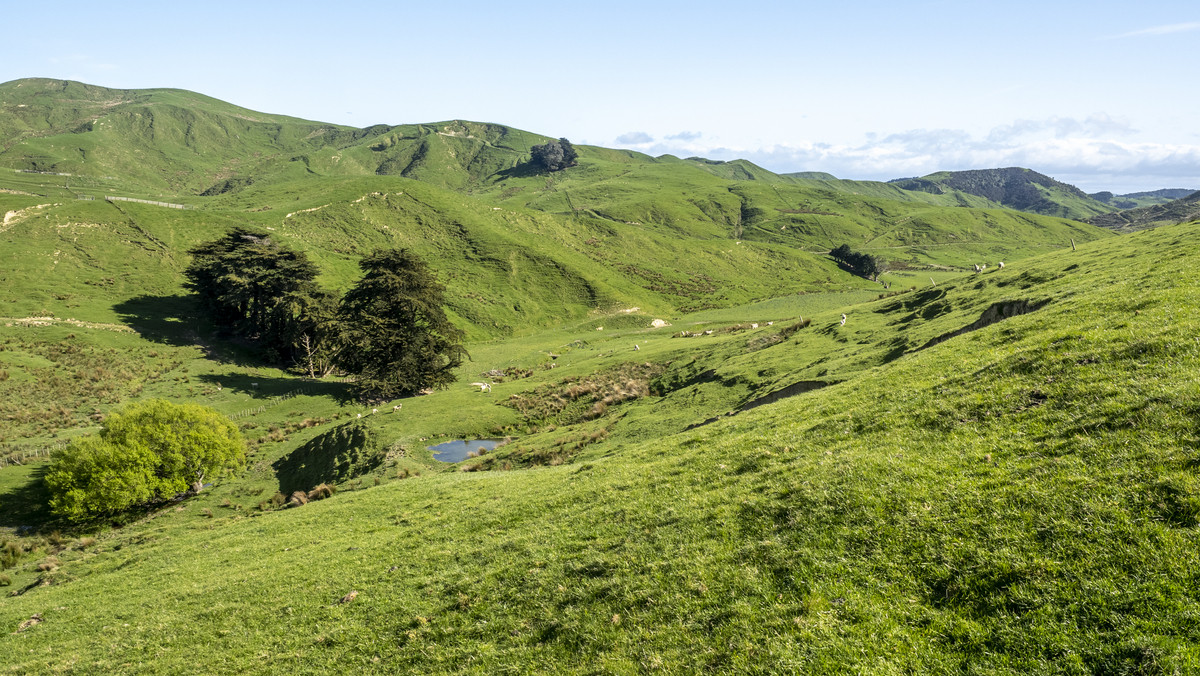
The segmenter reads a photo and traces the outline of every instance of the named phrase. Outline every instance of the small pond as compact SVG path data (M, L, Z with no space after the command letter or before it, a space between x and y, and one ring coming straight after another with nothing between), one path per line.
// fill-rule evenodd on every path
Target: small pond
M433 457L436 460L449 463L454 463L467 459L471 452L477 453L481 450L492 450L504 441L500 439L483 439L479 440L455 440L444 442L427 448L434 452Z

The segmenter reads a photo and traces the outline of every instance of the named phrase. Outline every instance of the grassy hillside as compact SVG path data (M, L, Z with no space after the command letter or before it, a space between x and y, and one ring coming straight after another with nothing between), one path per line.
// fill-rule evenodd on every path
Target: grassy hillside
M1187 197L1197 191L1193 189L1161 189L1152 191L1146 191L1116 195L1110 192L1104 192L1088 195L1092 198L1122 210L1165 204L1169 202Z
M1200 217L1200 192L1195 192L1185 197L1169 202L1125 210L1094 217L1088 221L1095 225L1122 232L1128 232L1170 224L1186 222Z
M624 313L599 332L591 323L479 347L472 369L528 367L489 396L463 388L406 401L403 411L365 417L372 438L392 439L385 465L323 501L279 511L268 504L283 457L341 423L335 389L275 401L188 347L179 380L154 387L224 408L263 402L246 431L261 435L249 468L199 496L92 539L47 536L6 573L18 595L0 598L0 624L11 629L37 612L44 622L0 638L10 671L320 671L526 672L755 671L815 673L1183 673L1200 664L1195 631L1198 502L1194 475L1195 411L1200 403L1195 284L1176 270L1194 262L1200 223L1113 238L865 303L807 300L690 317L658 331ZM564 408L557 423L521 416L503 402L600 382L614 367L649 363L650 390L583 421ZM520 438L462 467L511 471L443 471L420 439L490 432ZM31 494L29 467L0 468L3 504ZM822 387L727 416L780 386L820 380ZM93 328L29 326L42 344L78 341ZM258 369L255 375L272 394L300 383Z
M774 174L745 161L716 162L580 146L580 165L547 175L527 168L528 148L546 137L497 125L460 121L353 129L256 113L176 89L121 92L73 83L25 80L0 85L0 167L0 185L0 672L591 673L1184 673L1200 668L1196 577L1200 491L1195 476L1200 363L1195 282L1181 271L1196 262L1200 222L1120 235L1070 219L1011 211L962 192L912 193L894 185ZM311 379L254 360L243 345L218 339L181 285L188 249L244 224L265 229L318 264L322 286L342 291L358 277L357 260L377 247L409 247L427 261L447 287L447 313L468 335L470 356L451 389L365 407L342 378ZM41 479L54 448L98 428L118 404L155 397L210 406L236 421L249 443L249 462L196 496L99 524L71 525L49 515ZM841 243L889 261L883 287L841 270L824 252ZM451 465L435 460L429 446L448 439L503 439L498 448ZM288 509L283 493L333 484L335 495Z
M1111 212L1116 208L1094 198L1071 186L1029 169L1013 168L948 172L938 172L921 178L901 179L890 183L905 190L930 192L936 194L957 191L985 198L1004 207L1039 214L1078 219Z

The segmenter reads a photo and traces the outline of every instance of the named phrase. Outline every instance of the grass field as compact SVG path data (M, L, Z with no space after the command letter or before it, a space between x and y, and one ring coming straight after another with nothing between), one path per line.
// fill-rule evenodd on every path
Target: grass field
M76 107L3 122L5 137L68 162L61 130L118 96L134 100L119 122L134 130L137 117L197 106L191 141L163 122L163 159L117 177L95 152L73 170L113 179L0 173L0 180L0 626L0 673L504 673L1187 673L1200 670L1197 446L1200 399L1197 283L1185 272L1198 260L1199 222L1119 236L1069 220L906 198L881 185L830 185L826 179L775 177L747 163L708 163L581 147L581 165L550 177L515 170L537 135L462 121L356 131L246 112L231 123L222 104L180 92L151 95L66 87ZM409 246L436 268L471 355L448 390L366 406L342 378L310 379L265 363L214 333L180 283L188 249L237 225L254 225L311 256L331 290L353 283L358 257L378 246ZM201 494L108 521L77 526L48 514L41 479L46 453L98 428L118 404L153 397L206 404L235 420L250 444L247 466L219 477ZM839 242L890 256L881 285L843 272L822 251ZM208 140L227 126L245 130L257 167L226 171ZM462 437L506 439L498 448L452 465L434 460L429 445ZM289 509L279 491L333 483L334 495ZM76 198L86 190L190 205L190 210ZM110 156L135 158L155 145L127 130ZM216 194L199 195L215 182L241 177ZM163 173L199 161L191 175Z
M259 511L276 486L270 462L340 419L260 442L248 469L200 496L55 553L56 569L38 572L49 543L8 574L21 594L0 602L0 622L14 626L36 611L47 621L3 640L14 670L323 670L477 672L502 670L603 671L1006 672L1186 671L1200 659L1189 617L1198 610L1192 571L1196 562L1195 407L1199 404L1194 284L1173 270L1191 263L1196 224L1114 239L914 292L838 307L834 298L793 299L690 320L710 325L812 312L812 323L781 342L748 352L754 336L777 331L776 325L693 338L671 338L677 326L651 330L635 320L600 332L589 326L477 345L471 370L523 366L534 375L498 384L490 397L462 385L368 417L380 437L396 440L390 464L327 500L296 509ZM426 441L528 425L496 401L633 361L666 365L655 394L615 405L601 418L548 430L513 429L520 438L484 457L496 468L508 457L608 430L561 463L507 471L461 472L430 460ZM250 417L268 438L264 423L346 414L332 394L295 396ZM1011 300L1037 300L1041 308L922 349L929 340L972 324L989 306ZM830 386L730 416L721 415L782 382L815 378L823 369ZM221 392L228 411L265 395ZM724 418L687 432L682 428L709 412ZM12 495L30 469L3 477ZM905 336L906 352L893 356L896 335ZM689 382L688 375L711 369L714 377ZM561 367L541 371L552 353Z

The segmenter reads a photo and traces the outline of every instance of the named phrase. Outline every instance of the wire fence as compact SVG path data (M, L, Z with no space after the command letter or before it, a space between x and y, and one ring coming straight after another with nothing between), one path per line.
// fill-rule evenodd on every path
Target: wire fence
M110 196L106 195L105 199L109 201L122 201L140 203L158 206L167 208L182 209L187 209L194 208L187 205L162 202L135 198L115 196Z
M15 465L24 465L32 461L50 457L54 451L62 449L69 444L69 440L61 440L47 446L29 447L18 447L8 446L1 450L0 461L0 469Z
M309 386L298 388L281 395L276 395L268 398L266 403L259 406L242 410L227 416L229 420L234 421L263 412L269 407L276 405L297 396L311 394L315 388Z
M61 440L52 444L43 446L24 446L20 447L9 445L0 447L0 468L16 465L24 465L31 461L50 457L54 451L64 448L69 444L70 440ZM270 396L264 404L236 412L227 416L230 421L234 421L263 412L268 408L298 396L312 394L317 388L310 386L304 386L279 395ZM352 379L340 379L340 382L348 382Z

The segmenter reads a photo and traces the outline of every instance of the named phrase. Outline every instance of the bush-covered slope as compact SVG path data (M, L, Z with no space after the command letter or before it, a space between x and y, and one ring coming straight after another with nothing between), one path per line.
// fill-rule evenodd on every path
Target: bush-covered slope
M934 173L924 177L892 181L893 185L910 191L924 191L937 194L949 191L957 191L979 196L1008 208L1040 214L1067 218L1080 219L1113 211L1115 207L1110 206L1087 195L1077 188L1028 169L1013 167L1001 169L976 170Z
M1165 203L1141 207L1093 217L1087 221L1094 225L1122 232L1129 232L1169 224L1179 223L1193 220L1200 216L1200 192L1195 192L1187 196Z
M1117 195L1107 191L1088 195L1092 198L1122 210L1163 204L1189 196L1197 190L1193 189L1185 189L1175 188L1129 193Z
M1023 673L1186 673L1200 666L1196 575L1200 510L1195 470L1200 394L1196 282L1178 271L1196 263L1200 223L1112 238L860 305L817 309L779 341L784 323L683 339L632 328L611 336L585 325L544 340L559 347L561 368L497 385L501 398L618 360L666 364L661 390L627 402L601 421L608 429L564 465L517 471L426 473L294 509L256 515L217 500L245 501L265 465L145 521L62 550L42 574L19 568L16 596L0 598L0 647L11 671L329 671L468 673L519 672ZM823 370L831 384L692 429L659 422L705 410L705 400L768 378L780 383L811 379ZM406 403L404 412L366 418L382 434L393 433L465 394L443 393ZM477 358L525 360L540 349L528 342L484 346ZM392 451L404 463L420 452L405 442ZM36 612L42 622L9 634ZM567 428L528 435L569 435Z

